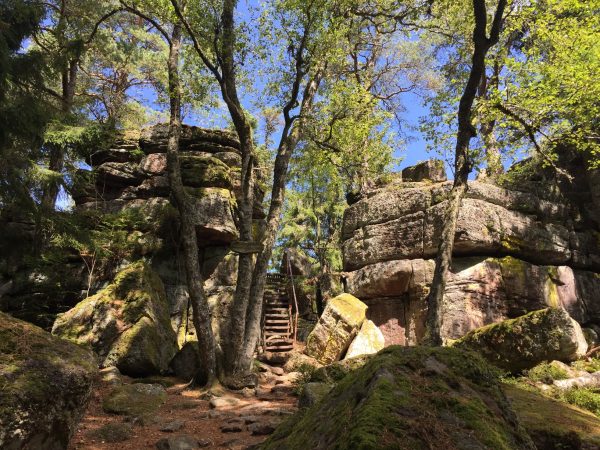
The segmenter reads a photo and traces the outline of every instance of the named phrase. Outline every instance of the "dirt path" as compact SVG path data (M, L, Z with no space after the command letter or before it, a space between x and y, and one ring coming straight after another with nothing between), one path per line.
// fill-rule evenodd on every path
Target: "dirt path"
M297 398L293 394L289 375L277 375L269 371L260 374L260 383L256 390L245 394L233 391L224 391L221 397L212 397L212 403L207 395L198 390L188 389L179 380L167 378L159 380L163 383L177 383L167 389L167 401L150 415L141 419L106 413L102 407L103 400L115 386L114 382L100 381L95 388L87 410L69 446L69 450L157 449L156 443L164 438L184 435L199 442L199 448L232 449L241 450L263 441L278 423L294 412L297 406ZM131 383L135 380L124 377L119 377L122 383ZM166 449L178 448L172 444ZM160 431L169 428L173 431Z

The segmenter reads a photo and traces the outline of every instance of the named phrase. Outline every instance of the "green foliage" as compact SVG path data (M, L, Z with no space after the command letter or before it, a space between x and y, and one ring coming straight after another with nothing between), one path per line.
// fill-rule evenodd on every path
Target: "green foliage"
M593 373L599 371L600 371L600 358L593 357L588 359L575 361L572 365L576 369L585 371L589 373Z
M600 44L597 38L600 27L600 20L597 13L600 4L599 0L549 0L547 1L512 5L511 13L506 17L500 42L489 51L486 63L486 78L480 83L472 120L479 134L469 154L475 166L483 166L486 157L488 166L493 162L492 154L500 152L507 158L536 153L548 164L553 164L561 147L575 148L586 154L592 167L598 165L598 128L597 119L600 106L597 100L600 87L596 74L600 67ZM430 149L446 154L453 150L458 101L469 71L469 56L472 51L471 35L473 27L473 17L456 12L470 8L470 1L463 0L459 2L435 2L433 18L422 25L433 30L443 29L444 33L423 34L431 44L441 81L427 98L430 114L422 119L422 130L430 143Z
M569 389L559 396L569 403L587 410L600 417L600 388L575 388L573 389Z
M299 375L295 379L292 384L293 386L293 392L297 395L301 394L305 384L310 382L317 368L309 364L304 363L299 365L296 369Z
M555 380L559 380L569 378L568 373L563 369L557 366L547 362L543 362L534 367L526 372L526 376L530 379L534 381L539 381L547 384L551 384Z

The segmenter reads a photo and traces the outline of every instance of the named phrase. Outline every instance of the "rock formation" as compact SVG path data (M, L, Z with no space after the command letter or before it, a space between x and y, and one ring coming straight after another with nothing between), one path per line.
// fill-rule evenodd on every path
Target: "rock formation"
M167 125L158 125L137 133L127 132L109 147L91 151L87 161L92 170L81 169L69 191L75 203L75 212L81 216L88 227L93 230L96 222L109 216L118 221L127 219L130 225L119 238L124 242L110 268L95 273L91 289L92 294L110 283L119 268L139 259L145 259L163 282L173 327L177 332L179 343L195 338L188 307L187 291L178 235L178 212L171 204L166 167ZM195 222L203 265L206 293L212 309L213 325L217 336L227 320L228 306L234 294L237 272L237 258L230 245L238 238L235 215L237 195L241 195L239 143L232 132L184 126L180 143L181 169L185 188L195 201ZM54 264L45 271L14 263L11 270L0 266L0 309L50 329L56 315L73 307L86 296L89 272L77 252L63 252L63 264ZM264 215L261 204L263 193L257 185L255 211L256 229L259 233ZM18 226L23 234L28 227ZM6 243L0 239L0 249Z
M579 174L577 185L558 184L538 169L533 174L499 185L472 181L462 203L455 238L454 258L445 293L442 332L445 339L456 339L476 328L550 306L563 306L582 326L600 326L600 254L599 223L594 208L600 208L598 201L600 186L590 174ZM407 172L421 181L403 181L398 178L388 185L366 193L346 210L343 227L343 243L346 291L359 298L369 306L367 315L384 333L386 344L415 345L423 338L428 289L431 282L445 208L445 198L452 184L441 180L435 163Z
M79 420L84 413L92 387L92 383L97 373L97 365L92 352L53 336L49 333L35 326L0 312L0 449L38 449L61 450L66 448Z

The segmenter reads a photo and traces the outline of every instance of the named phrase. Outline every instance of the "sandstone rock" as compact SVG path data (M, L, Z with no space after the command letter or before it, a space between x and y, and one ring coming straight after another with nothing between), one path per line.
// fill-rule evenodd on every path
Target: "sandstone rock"
M140 168L144 173L155 176L160 175L166 173L167 167L167 158L166 153L158 153L154 154L146 155L142 160L140 164Z
M129 424L125 423L107 423L91 433L90 432L90 436L102 442L110 443L114 443L121 442L125 441L131 437L133 431L133 427Z
M451 348L389 347L375 356L362 368L351 373L343 379L318 403L311 408L300 410L295 417L283 423L260 448L264 450L283 449L289 450L343 448L378 449L385 443L385 447L399 449L432 448L448 448L479 449L490 448L535 449L528 435L520 425L504 395L492 369L477 355Z
M167 432L173 432L178 431L185 426L185 422L181 420L175 420L173 421L169 421L164 423L159 427L160 431Z
M152 414L167 400L167 394L164 388L157 384L150 384L136 383L123 385L115 388L104 398L102 405L104 411L110 413L131 416L143 416Z
M304 354L297 351L291 351L289 357L283 367L286 372L294 372L299 370L303 366L307 366L311 367L318 368L322 366L316 359Z
M66 448L86 407L96 373L97 365L92 353L71 343L53 336L39 328L0 312L0 449L42 449L57 450Z
M312 406L319 402L332 388L331 384L320 382L311 382L304 384L299 398L298 407L301 408L307 408Z
M105 186L128 186L137 185L141 182L142 178L137 169L137 165L129 162L122 163L116 162L106 162L98 167L96 170L96 184L100 192L103 192Z
M184 188L193 198L194 222L196 226L199 239L213 245L218 243L223 244L230 243L240 237L233 218L233 204L235 204L235 200L229 190L221 188L191 188Z
M156 444L156 448L159 450L194 450L205 447L209 446L212 442L206 439L198 439L189 435L179 435L162 438Z
M480 257L454 258L445 289L442 334L446 339L457 339L476 328L550 306L565 308L574 319L581 323L589 323L599 316L595 311L595 302L588 300L595 297L596 290L600 296L600 279L589 272L574 270L567 266L539 266L509 256L502 258L490 258ZM423 336L426 312L426 299L433 274L434 260L414 259L412 260L389 261L369 265L346 275L346 287L349 292L359 297L368 305L367 318L373 321L383 332L386 344L417 344Z
M141 376L164 372L177 350L176 337L170 325L169 310L161 280L146 263L139 261L122 270L116 277L113 283L95 295L85 300L67 312L58 316L53 328L53 334L91 347L102 359L103 367L116 366L124 375Z
M436 182L442 182L447 180L444 162L442 160L432 159L428 160L406 168L402 172L402 179L405 181L412 181L417 182L425 180Z
M350 345L344 359L349 359L357 356L376 353L380 350L384 348L385 341L382 332L377 328L373 322L369 320L365 320L362 325L358 333Z
M180 151L204 151L214 153L221 151L230 151L239 152L239 142L233 133L223 130L208 129L186 125L183 125L180 141ZM165 153L166 151L168 136L168 124L159 124L143 130L140 139L140 144L145 153Z
M185 343L181 349L176 354L170 362L170 367L175 375L183 380L190 381L198 374L201 368L201 362L198 345L198 341L190 341Z
M184 186L199 187L213 187L231 189L232 185L229 173L229 167L220 160L210 156L206 157L201 157L193 155L180 156L181 175Z
M275 429L275 424L268 422L261 423L253 423L248 425L248 431L254 436L262 436L272 434Z
M319 368L313 372L310 377L310 382L324 382L330 384L335 384L351 372L352 372L364 366L374 355L362 355L351 358L345 359L341 361L337 361Z
M209 404L211 408L220 409L233 407L238 406L241 402L240 400L234 397L214 397L210 400Z
M340 359L352 341L358 330L365 318L367 306L355 297L349 294L341 294L328 302L324 312L316 326L307 339L306 354L313 357L322 363L326 364Z
M571 318L563 308L548 308L543 310L535 311L521 317L486 326L472 331L454 343L454 346L476 351L493 364L505 370L512 372L518 372L532 367L543 361L559 360L564 361L572 361L584 355L587 350L587 345L579 324Z
M115 148L103 149L99 149L92 152L89 157L86 158L86 161L90 166L95 167L107 162L117 162L121 163L139 160L139 157L137 143L128 145L121 141L117 141L115 144Z

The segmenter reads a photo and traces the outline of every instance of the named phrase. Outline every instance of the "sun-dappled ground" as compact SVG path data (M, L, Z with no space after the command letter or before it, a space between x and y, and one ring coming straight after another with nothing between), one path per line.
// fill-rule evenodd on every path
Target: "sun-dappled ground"
M219 396L212 396L198 389L190 388L173 378L153 379L164 385L168 385L166 402L153 412L136 417L106 413L103 408L103 402L115 387L111 382L99 381L95 387L86 412L69 446L69 450L147 449L154 448L161 439L184 435L199 442L202 448L243 449L263 441L278 423L296 410L297 398L292 394L293 387L287 375L279 375L269 372L263 372L255 395L233 392L222 389L218 392ZM121 376L122 383L132 383L137 381Z

